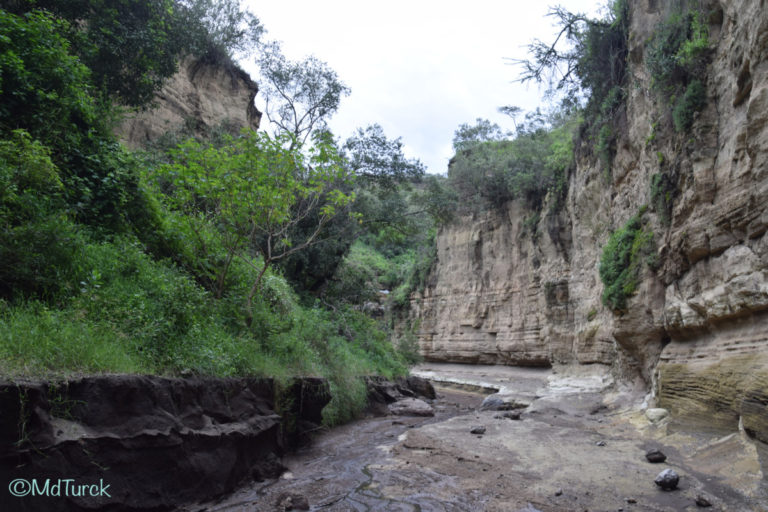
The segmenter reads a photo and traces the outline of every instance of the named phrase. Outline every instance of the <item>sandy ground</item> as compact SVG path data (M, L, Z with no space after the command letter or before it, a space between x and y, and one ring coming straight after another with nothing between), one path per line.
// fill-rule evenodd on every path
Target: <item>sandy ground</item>
M761 463L766 464L765 447L741 433L703 433L675 423L674 417L652 424L645 415L647 398L632 388L617 389L609 375L596 369L581 370L575 374L556 370L450 365L422 365L412 373L434 379L438 392L435 418L384 417L358 421L320 436L311 449L283 461L290 470L278 481L257 483L219 501L184 510L217 512L285 510L286 496L305 497L312 510L345 511L578 511L768 511L768 488ZM519 421L503 417L503 412L478 410L485 395L476 391L493 392L522 407ZM664 492L653 483L657 474L668 467L680 474L679 489ZM645 452L656 447L669 456L664 463L652 464L645 459ZM703 495L713 506L703 509L696 504L696 498ZM478 425L486 428L483 435L469 433Z

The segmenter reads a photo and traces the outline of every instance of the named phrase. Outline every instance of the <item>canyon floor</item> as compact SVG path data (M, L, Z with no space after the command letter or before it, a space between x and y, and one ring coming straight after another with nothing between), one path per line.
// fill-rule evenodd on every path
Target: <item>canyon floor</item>
M424 364L411 372L433 380L439 395L432 403L435 417L390 416L364 419L318 435L312 446L282 460L288 470L277 480L253 483L217 501L180 509L189 512L226 512L292 510L353 511L681 511L704 510L735 511L768 511L768 483L764 477L768 454L765 446L748 438L743 432L714 432L701 425L684 424L671 416L652 422L646 414L648 397L638 388L616 386L608 373L588 367L577 370L512 368L508 367ZM665 491L654 485L655 476L669 467L681 476L677 490ZM489 392L521 414L517 420L515 411L479 410ZM655 447L668 456L664 463L649 463L644 454ZM477 427L484 427L484 434L470 433Z

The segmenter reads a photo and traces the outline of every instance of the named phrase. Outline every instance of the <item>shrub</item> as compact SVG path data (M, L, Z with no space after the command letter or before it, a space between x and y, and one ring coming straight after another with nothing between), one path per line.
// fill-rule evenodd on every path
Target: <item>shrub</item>
M702 110L706 104L706 89L702 80L706 75L706 68L709 57L709 35L703 12L699 10L684 13L679 10L670 15L655 32L648 44L646 62L648 70L651 75L653 88L657 90L663 98L677 98L672 105L672 116L676 132L685 132L690 129L695 113Z
M655 246L652 232L645 230L641 213L634 216L621 228L615 231L609 239L603 250L599 268L599 274L604 285L604 290L602 298L604 304L615 312L620 313L626 310L627 298L633 294L638 283L639 275L644 259L653 253Z
M689 130L692 125L695 113L700 111L706 106L706 88L700 80L696 79L689 83L683 95L676 103L673 110L673 120L676 132L685 132Z
M662 224L667 225L670 223L674 197L677 192L675 178L667 171L654 174L651 178L651 203L654 209L658 214Z

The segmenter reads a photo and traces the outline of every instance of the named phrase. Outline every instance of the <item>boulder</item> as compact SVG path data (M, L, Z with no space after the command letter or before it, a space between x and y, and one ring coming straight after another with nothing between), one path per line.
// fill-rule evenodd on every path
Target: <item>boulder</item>
M399 416L420 416L425 417L434 416L434 409L427 403L422 400L414 398L406 398L390 404L388 408L390 413Z
M674 470L670 469L666 469L658 474L654 481L656 485L660 487L662 490L669 491L676 489L678 485L679 481L679 476Z

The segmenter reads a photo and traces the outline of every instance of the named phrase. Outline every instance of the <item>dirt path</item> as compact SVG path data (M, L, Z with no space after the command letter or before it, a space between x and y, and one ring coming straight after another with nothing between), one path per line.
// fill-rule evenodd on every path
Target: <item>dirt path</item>
M684 511L689 510L768 511L768 495L761 465L766 460L763 448L740 433L697 433L688 431L668 418L652 424L645 415L642 396L630 389L617 390L608 375L597 373L573 375L543 370L445 365L416 368L415 373L439 380L434 418L385 417L358 421L320 436L312 448L283 461L291 469L278 481L255 484L216 503L186 510L219 512L283 510L287 496L305 497L312 510L343 511ZM501 411L479 411L484 395L455 389L456 385L468 389L500 390L496 396L521 409L520 419L510 419ZM657 474L668 467L681 475L678 490L662 491L653 482ZM651 448L660 448L668 457L663 464L650 464L644 455ZM713 506L704 509L696 505L697 496L706 498ZM485 427L484 434L471 434L474 427Z

